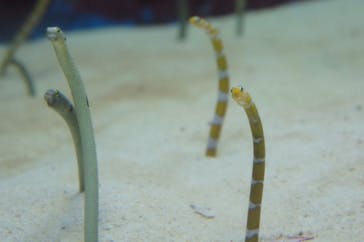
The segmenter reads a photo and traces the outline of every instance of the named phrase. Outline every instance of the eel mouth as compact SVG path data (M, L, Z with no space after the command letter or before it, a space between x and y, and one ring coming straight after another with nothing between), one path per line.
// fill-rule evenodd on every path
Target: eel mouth
M60 38L66 39L64 35L63 34L62 30L58 27L48 27L46 32L47 34L48 39L51 39L49 40L54 41Z
M44 94L44 98L49 106L54 106L58 101L58 95L57 97L58 91L56 90L50 89Z
M231 87L231 92L232 96L234 99L238 99L241 95L241 88L239 87L233 87L232 89Z

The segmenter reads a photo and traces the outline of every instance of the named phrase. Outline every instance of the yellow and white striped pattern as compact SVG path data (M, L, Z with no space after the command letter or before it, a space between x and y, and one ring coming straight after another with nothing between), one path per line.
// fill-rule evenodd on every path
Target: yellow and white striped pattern
M247 115L249 122L253 139L254 157L253 161L252 182L251 180L250 198L247 222L247 228L245 242L258 242L259 236L259 231L261 208L263 189L265 166L265 145L263 129L261 121L256 107L252 100L251 96L240 87L233 87L231 90L232 97L239 105L243 107Z
M213 119L211 123L210 132L206 151L206 155L212 157L216 156L217 150L217 146L221 131L224 117L227 109L228 98L229 84L229 77L227 69L227 61L225 55L223 51L223 44L217 29L205 20L199 17L195 16L189 19L189 22L193 25L206 31L209 36L211 40L212 45L215 52L218 70L219 84L218 99L217 104L215 110L215 114Z

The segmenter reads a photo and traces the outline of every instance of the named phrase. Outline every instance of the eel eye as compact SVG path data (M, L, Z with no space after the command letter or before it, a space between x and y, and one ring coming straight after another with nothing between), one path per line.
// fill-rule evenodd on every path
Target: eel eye
M242 86L240 88L241 93L242 92L244 91L244 90Z

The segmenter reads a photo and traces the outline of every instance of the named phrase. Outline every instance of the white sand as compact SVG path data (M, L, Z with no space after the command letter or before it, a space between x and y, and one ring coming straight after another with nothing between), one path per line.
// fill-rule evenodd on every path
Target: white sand
M68 43L86 85L91 105L99 164L100 196L100 241L240 241L244 238L252 160L252 148L250 132L245 115L240 107L230 101L217 159L211 159L203 156L209 127L208 122L212 117L216 96L217 82L214 58L208 38L199 30L191 28L186 43L175 42L176 30L174 26L130 29L116 28L88 32L68 33ZM246 20L246 31L241 39L235 37L235 19L231 17L210 20L221 29L230 66L232 85L238 85L242 82L257 104L262 118L266 136L267 162L261 229L262 241L270 241L282 234L286 236L302 233L307 236L314 235L314 241L364 241L364 109L364 47L363 2L359 0L344 1L338 0L304 3L261 12L249 13ZM38 96L34 98L27 97L19 74L12 70L0 82L0 241L81 241L83 236L83 195L78 194L76 162L72 142L66 126L62 119L46 106L41 95L49 88L58 88L69 96L69 91L50 43L46 39L24 45L17 54L26 64L36 81ZM209 210L215 217L209 220L192 211L190 204Z

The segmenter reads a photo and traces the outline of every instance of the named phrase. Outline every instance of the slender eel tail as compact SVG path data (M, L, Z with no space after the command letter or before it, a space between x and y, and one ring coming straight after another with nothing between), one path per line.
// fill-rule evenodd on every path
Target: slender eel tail
M247 222L246 238L245 239L246 242L258 242L259 236L259 231L261 208L262 197L263 193L263 189L265 166L265 144L262 123L259 116L258 111L249 94L250 93L245 92L242 87L234 87L231 89L232 97L239 105L243 107L245 111L249 121L250 126L253 139L254 154L251 186L250 193L250 198Z
M178 39L180 40L184 40L186 37L187 24L188 12L188 1L186 0L177 0L177 13L179 24L178 35Z
M31 76L23 64L18 60L14 58L13 59L9 61L9 66L10 64L17 68L22 76L27 87L28 93L31 96L35 96L36 94L35 85L34 87L34 82L31 77Z
M211 40L212 45L216 55L217 66L218 70L219 83L218 92L218 100L216 105L214 118L210 124L211 125L210 130L206 153L207 156L215 157L217 153L217 146L221 131L224 118L227 108L228 99L229 83L229 77L227 69L228 67L226 57L223 51L223 44L217 29L205 20L199 17L195 16L189 19L190 23L198 28L205 30Z
M238 36L242 35L243 31L243 21L245 9L246 4L246 0L235 0L235 11L237 23L236 24L236 31Z

